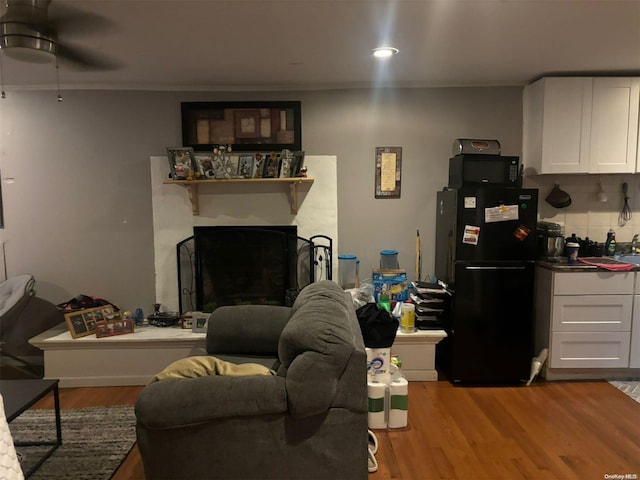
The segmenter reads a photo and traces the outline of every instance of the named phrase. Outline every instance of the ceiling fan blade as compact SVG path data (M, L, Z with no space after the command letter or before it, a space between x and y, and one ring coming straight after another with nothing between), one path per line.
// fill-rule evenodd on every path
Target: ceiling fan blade
M58 44L56 47L56 56L59 62L75 70L100 70L104 71L121 69L124 65L120 62L106 55L90 51L84 48Z
M52 2L49 8L48 23L50 28L69 37L79 35L99 34L113 32L118 30L115 22L107 18L95 13L86 11L70 5Z

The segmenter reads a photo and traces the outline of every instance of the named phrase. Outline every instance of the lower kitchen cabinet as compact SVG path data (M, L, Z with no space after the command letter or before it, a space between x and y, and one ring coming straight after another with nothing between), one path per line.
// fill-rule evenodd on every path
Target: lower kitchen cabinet
M543 375L549 379L592 378L610 378L613 372L622 373L636 367L633 362L640 362L640 345L636 347L636 357L632 356L633 346L632 340L634 317L638 317L636 330L640 330L640 302L634 303L635 272L571 271L556 271L538 266L536 270L535 339L536 352L548 347L549 353ZM640 332L636 332L635 343L640 342ZM640 290L636 296L635 300L640 300Z
M553 332L552 337L552 347L548 361L551 368L616 368L629 366L629 356L630 332Z
M632 328L630 346L630 355L629 368L640 368L640 272L636 281L634 301L633 316L633 325L636 328Z

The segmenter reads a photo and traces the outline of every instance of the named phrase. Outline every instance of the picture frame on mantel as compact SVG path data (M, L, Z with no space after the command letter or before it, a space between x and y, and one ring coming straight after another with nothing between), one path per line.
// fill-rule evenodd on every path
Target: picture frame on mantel
M234 152L268 152L286 149L297 151L302 149L301 132L301 101L253 101L249 102L181 102L182 141L183 147L191 147L197 152L211 151L216 145L230 145Z
M198 165L195 158L193 148L189 147L167 147L167 154L172 178L178 180L184 180L188 178L198 171Z

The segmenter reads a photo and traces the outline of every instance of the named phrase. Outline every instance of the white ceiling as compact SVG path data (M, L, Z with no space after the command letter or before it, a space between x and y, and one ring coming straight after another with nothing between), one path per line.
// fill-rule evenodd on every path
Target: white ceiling
M523 85L545 74L599 73L640 73L640 0L261 0L87 0L83 1L53 0L50 9L53 16L57 4L69 4L112 20L116 28L106 33L76 34L72 31L58 31L61 42L82 46L123 64L122 68L111 71L76 71L61 64L59 74L63 88L93 88L195 90L281 90L397 86L474 86ZM56 78L54 66L20 63L7 57L3 58L4 88L55 88ZM375 61L370 50L385 43L397 47L401 53L386 61Z

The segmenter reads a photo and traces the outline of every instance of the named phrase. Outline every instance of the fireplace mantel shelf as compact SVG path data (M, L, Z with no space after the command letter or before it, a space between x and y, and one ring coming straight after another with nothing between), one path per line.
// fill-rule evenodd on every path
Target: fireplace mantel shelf
M298 186L302 184L312 184L315 179L307 177L296 177L294 178L283 178L231 179L192 180L166 180L162 182L165 184L171 184L183 186L187 189L192 207L192 211L193 215L199 215L199 186L202 185L253 183L268 184L289 184L289 199L292 214L297 214L298 210Z

